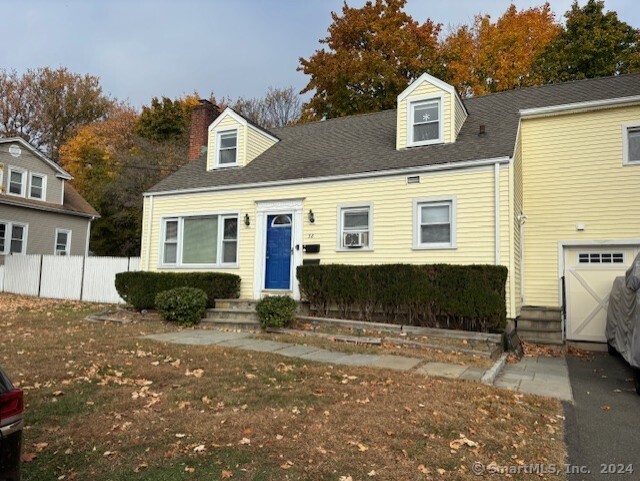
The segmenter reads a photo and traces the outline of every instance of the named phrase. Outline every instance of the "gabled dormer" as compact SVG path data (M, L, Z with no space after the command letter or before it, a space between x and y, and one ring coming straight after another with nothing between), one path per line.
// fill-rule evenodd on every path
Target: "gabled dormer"
M273 145L278 142L277 138L267 131L249 121L228 106L208 128L207 170L221 169L235 167L241 167L246 165Z
M454 143L467 116L467 112L454 87L428 74L424 73L404 90L397 98L397 120L396 143L397 150L428 145L448 143Z
M0 194L5 195L18 201L24 199L62 205L64 201L64 181L72 178L67 172L22 138L17 137L13 138L0 139Z

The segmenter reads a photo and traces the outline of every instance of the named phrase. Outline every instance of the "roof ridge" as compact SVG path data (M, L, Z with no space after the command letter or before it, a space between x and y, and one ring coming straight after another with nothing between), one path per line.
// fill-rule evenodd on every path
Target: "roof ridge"
M278 130L289 129L289 128L305 126L330 122L347 119L351 119L355 117L363 117L377 115L387 112L394 111L398 108L390 108L372 112L356 113L349 115L342 116L325 119L303 122L291 124L278 128Z
M534 85L495 92L492 92L476 96L466 98L462 98L463 102L470 100L495 96L503 94L511 94L511 93L529 90L536 90L545 88L556 87L561 85L565 85L602 80L625 77L632 76L640 76L640 72L634 72L628 73L600 77L596 77L581 79L577 79L554 83L548 83L540 85Z

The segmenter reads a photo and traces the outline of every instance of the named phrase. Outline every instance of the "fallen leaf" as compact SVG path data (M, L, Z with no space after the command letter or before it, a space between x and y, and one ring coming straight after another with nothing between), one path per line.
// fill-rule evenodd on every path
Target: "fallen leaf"
M187 467L189 466L185 467L185 472L187 472L191 473L195 472L195 468L191 467Z
M290 461L286 461L284 464L280 465L280 468L286 470L290 469L293 465L293 462Z
M57 397L62 396L64 394L63 391L59 390L53 392L53 395Z
M26 453L21 456L21 458L22 462L26 463L31 462L37 458L37 455L34 453Z
M224 479L228 479L233 477L233 472L232 472L228 470L222 470L221 474L221 478Z
M193 450L198 453L200 452L204 452L205 450L205 445L203 444L196 446Z
M418 469L421 473L426 474L430 473L429 472L429 470L422 464L421 463L418 467Z
M201 378L203 376L204 372L204 370L202 369L195 369L192 371L191 372L188 368L185 372L185 376L192 376L197 378Z
M607 405L603 405L602 407L601 405L601 409L604 411L609 411L611 410L611 406Z
M443 475L447 472L445 471L447 470L440 468L437 469L438 474Z
M245 437L240 440L239 444L244 445L249 445L251 442L249 438L248 438Z
M373 477L377 475L376 471L375 470L372 470L366 474L370 477Z
M48 445L48 443L46 442L39 442L41 443L37 443L33 444L34 449L35 447L36 452L40 452L44 450Z

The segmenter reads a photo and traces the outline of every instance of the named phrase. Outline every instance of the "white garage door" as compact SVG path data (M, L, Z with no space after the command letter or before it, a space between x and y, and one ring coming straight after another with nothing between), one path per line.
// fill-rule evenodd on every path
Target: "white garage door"
M608 246L566 247L564 252L565 272L565 286L567 310L566 329L566 336L568 340L606 342L605 331L608 302L611 289L615 277L623 275L632 262L638 251L638 246Z

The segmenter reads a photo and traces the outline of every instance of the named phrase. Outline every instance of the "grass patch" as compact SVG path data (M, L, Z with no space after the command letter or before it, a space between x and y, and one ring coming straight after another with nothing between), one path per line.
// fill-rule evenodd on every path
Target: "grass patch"
M423 479L478 480L471 472L473 462L513 465L521 463L564 463L565 453L561 407L558 401L505 391L477 383L442 379L379 369L328 365L284 358L278 355L211 346L170 345L140 338L146 334L175 331L181 328L158 320L136 320L128 324L86 322L83 317L100 307L75 303L38 305L39 301L0 295L0 361L13 380L26 389L27 409L23 452L37 456L23 466L24 479L40 481L53 479L105 481L122 480L340 480L341 475L356 480L419 480ZM462 434L478 446L450 447ZM531 479L522 473L512 479ZM34 307L19 310L26 303ZM565 479L560 475L546 479Z

